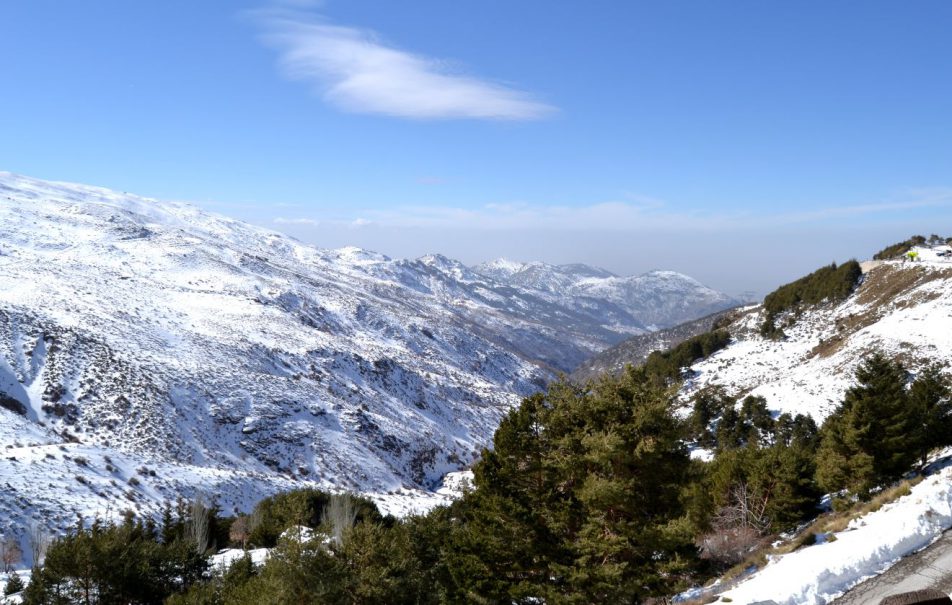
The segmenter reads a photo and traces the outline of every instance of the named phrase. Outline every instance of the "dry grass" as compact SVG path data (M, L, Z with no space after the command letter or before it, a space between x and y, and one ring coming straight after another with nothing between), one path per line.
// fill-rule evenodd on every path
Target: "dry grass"
M882 309L904 293L934 280L950 278L952 270L912 266L881 265L871 270L857 291L856 302L866 307L868 311L843 318L837 321L837 334L819 344L811 351L810 356L829 357L838 351L852 334L878 321L882 313ZM900 308L922 303L939 296L939 293L922 293L918 298L901 301L896 305Z

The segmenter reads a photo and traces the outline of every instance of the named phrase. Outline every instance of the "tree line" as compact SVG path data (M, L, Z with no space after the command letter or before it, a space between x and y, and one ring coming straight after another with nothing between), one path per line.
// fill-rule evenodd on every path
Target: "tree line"
M952 246L952 237L943 237L936 234L932 234L927 238L921 235L915 235L906 240L888 246L876 253L873 257L874 260L891 260L901 258L910 250L914 247L918 246L947 244Z
M838 266L836 262L821 268L793 282L783 285L766 296L763 303L765 317L760 329L760 335L770 338L782 338L784 335L782 327L777 325L777 320L781 314L788 311L796 313L807 307L819 304L824 301L837 302L845 299L853 292L863 273L857 260L851 260Z

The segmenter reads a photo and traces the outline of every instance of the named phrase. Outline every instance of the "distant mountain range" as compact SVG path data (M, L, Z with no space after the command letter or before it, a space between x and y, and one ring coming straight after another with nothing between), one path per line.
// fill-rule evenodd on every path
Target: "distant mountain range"
M404 261L356 248L317 249L277 233L177 203L167 203L88 186L48 182L0 172L0 446L7 456L0 463L6 489L0 500L0 518L24 528L32 518L63 527L78 512L88 516L118 502L153 512L163 499L200 489L216 496L225 509L245 507L265 493L293 485L312 485L377 493L384 500L430 487L446 472L466 465L489 440L502 415L520 400L595 353L630 336L734 305L736 301L681 274L659 271L627 279L590 266L497 261L470 268L438 254Z
M638 276L620 277L605 270L581 264L551 265L540 262L518 263L501 259L477 265L474 271L515 288L531 290L556 304L568 307L601 323L604 328L620 333L650 331L673 326L739 304L732 297L707 287L690 277L673 271L652 271Z

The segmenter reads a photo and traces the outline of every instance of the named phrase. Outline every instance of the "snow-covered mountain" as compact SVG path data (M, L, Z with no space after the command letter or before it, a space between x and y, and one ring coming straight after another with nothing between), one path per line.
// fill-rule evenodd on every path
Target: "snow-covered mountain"
M161 501L198 488L215 495L225 508L246 507L267 492L302 484L374 492L392 500L432 486L439 477L468 463L490 439L501 416L524 396L539 389L560 370L568 370L593 353L658 320L639 317L608 287L605 297L569 295L500 281L439 255L401 261L356 248L325 250L184 204L166 203L94 187L48 182L0 172L0 449L0 475L5 483L0 502L0 521L24 529L33 516L63 526L78 511L88 515L121 505L153 511ZM676 288L654 299L681 312L680 297L701 295ZM598 270L586 269L592 279L621 280Z
M502 258L475 266L474 271L497 281L519 288L528 288L577 311L599 317L610 317L614 321L613 328L622 330L625 325L640 323L649 331L669 327L739 304L737 300L705 286L691 277L672 271L652 271L638 276L620 277L605 270L582 264L553 265L540 262L518 263Z

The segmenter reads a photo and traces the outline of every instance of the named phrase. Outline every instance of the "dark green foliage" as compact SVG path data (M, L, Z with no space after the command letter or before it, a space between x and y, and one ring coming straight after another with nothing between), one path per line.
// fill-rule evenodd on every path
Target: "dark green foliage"
M170 605L241 605L301 603L406 604L441 603L441 581L437 579L439 565L428 566L433 560L420 554L421 549L440 544L445 535L446 525L440 533L420 532L425 520L412 519L387 525L367 522L358 524L346 533L341 544L326 543L322 536L310 542L281 539L262 568L256 571L247 557L238 561L225 573L215 575L205 583L193 585L187 593L174 596L166 602Z
M122 524L114 525L95 521L88 529L80 524L73 530L53 543L48 550L43 568L34 571L30 585L24 593L24 603L35 605L67 603L85 603L116 604L125 603L158 604L173 593L183 590L201 578L207 566L206 560L195 552L193 544L180 540L165 544L159 543L157 533L146 524L128 516Z
M223 573L215 573L209 581L192 584L186 592L173 594L165 601L166 605L222 605L238 602L242 594L247 593L247 584L258 574L250 557L246 555L236 561Z
M764 322L760 329L762 335L773 338L782 337L782 329L776 325L777 316L786 311L798 311L804 307L818 304L826 300L835 302L845 299L854 289L862 274L859 263L853 259L839 266L834 263L821 268L806 276L788 284L782 286L765 297L763 305L766 315Z
M432 584L428 585L423 582L427 574L415 552L411 532L405 524L396 524L389 528L373 523L364 523L356 526L334 555L341 560L346 581L346 594L356 603L384 605L388 604L415 603L421 600L418 596L432 588Z
M787 446L814 452L819 444L819 430L814 420L809 416L798 414L793 418L787 413L783 413L776 419L775 438L777 443Z
M949 381L937 366L930 366L921 372L911 386L908 396L910 409L916 433L914 444L922 464L926 464L926 457L932 449L946 445L952 441L952 391Z
M472 599L477 594L489 602L525 602L541 598L548 602L636 602L649 595L668 591L671 574L682 572L693 555L690 537L679 532L676 523L683 515L681 497L690 464L681 437L683 429L670 411L668 396L641 373L631 370L619 379L605 379L582 391L567 384L553 385L547 394L528 399L505 419L496 435L494 451L487 451L475 470L477 489L456 506L460 522L455 525L449 564L456 585L462 588L455 598Z
M926 238L920 235L915 235L905 241L890 245L876 253L872 258L876 260L889 260L903 257L909 250L916 246L921 246L926 244Z
M244 583L241 588L230 587L234 595L225 603L273 605L321 603L351 603L356 602L347 598L344 562L329 550L316 545L301 543L295 540L285 540L272 550L270 558L257 575Z
M24 583L17 573L10 573L4 591L4 595L7 596L18 593L24 589Z
M691 338L666 351L656 351L650 354L641 368L647 375L665 383L677 382L681 377L681 370L699 360L707 357L728 345L730 341L730 333L725 329L721 328Z
M718 451L738 449L746 446L746 439L749 434L749 427L744 426L740 415L732 404L723 411L720 418L717 423L717 429L715 435L715 446Z
M904 368L881 353L874 353L857 370L856 376L858 384L847 391L843 404L829 417L824 425L818 463L818 480L823 487L831 491L847 488L863 495L879 483L896 478L906 471L915 459L917 449L909 446L913 427L909 413L905 385L907 376Z
M525 400L500 423L493 444L474 467L475 489L451 505L405 521L382 517L371 501L351 496L357 507L355 523L330 523L341 515L325 514L332 497L318 490L299 490L266 498L249 517L258 544L275 544L268 562L256 569L247 557L202 579L205 563L188 540L188 506L166 509L160 528L128 518L124 524L80 527L56 542L25 593L25 603L153 603L215 605L341 603L345 604L530 603L639 603L657 595L668 595L750 555L751 550L815 514L820 488L867 490L881 480L901 473L933 447L949 443L952 425L948 383L937 368L925 369L909 389L901 365L875 354L857 372L858 382L820 432L810 417L784 414L774 419L762 397L750 396L738 401L719 388L699 392L688 423L673 415L671 395L657 375L640 368L581 387L561 382ZM692 438L716 452L711 462L690 461L685 443ZM291 525L306 525L317 531L314 541L279 536ZM231 520L216 520L218 541Z
M785 413L774 419L768 408L766 399L759 396L749 396L743 399L738 407L736 399L726 394L722 387L716 386L701 390L693 397L693 410L688 422L690 436L702 447L719 451L743 448L749 446L766 447L776 444L815 450L818 430L812 418L798 414L795 418Z
M868 357L856 371L857 385L848 390L843 403L827 420L823 427L817 463L817 479L821 486L830 491L845 489L864 496L872 487L899 478L917 460L924 462L926 454L933 448L951 443L949 385L937 368L927 368L907 390L908 375L901 364L878 352Z
M715 448L717 441L711 424L722 415L726 409L735 407L736 400L728 395L721 386L712 386L700 390L692 399L692 412L688 424L691 438L696 441L699 446L706 448Z
M330 493L315 489L301 489L283 493L264 499L258 504L252 517L257 519L257 524L252 528L249 539L249 544L255 547L272 547L276 545L279 537L286 529L294 525L316 528L322 524L324 511L331 499ZM352 496L357 509L357 522L384 522L384 519L372 501L364 497Z
M814 481L814 457L818 441L816 424L808 416L783 414L775 420L767 409L765 398L751 396L744 399L738 410L730 398L717 422L717 434L714 446L717 454L712 462L704 467L705 473L701 479L705 487L700 493L696 489L692 495L693 521L703 529L709 528L712 522L710 513L730 506L757 503L762 505L755 524L750 520L745 522L761 533L783 529L813 513L819 493ZM741 491L750 502L735 502ZM721 529L729 529L721 520Z
M482 461L474 468L477 489L452 508L458 520L453 526L453 544L448 554L448 566L455 587L461 592L454 597L462 600L479 594L491 601L521 598L539 594L538 586L548 578L548 562L560 548L558 536L539 512L560 501L545 461L546 451L551 451L550 434L545 428L550 406L547 396L540 394L528 398L502 421L494 436L494 449L484 451ZM578 393L566 384L559 384L550 388L549 398L561 392L571 399Z
M697 463L693 478L685 491L689 524L701 550L702 557L711 562L715 570L727 568L743 560L751 550L761 544L767 534L789 528L813 515L820 492L813 478L815 473L815 456L818 440L816 423L808 416L783 414L774 420L763 397L748 396L739 403L717 386L700 392L694 398L694 410L690 419L692 434L699 444L715 451L714 459L708 463Z

